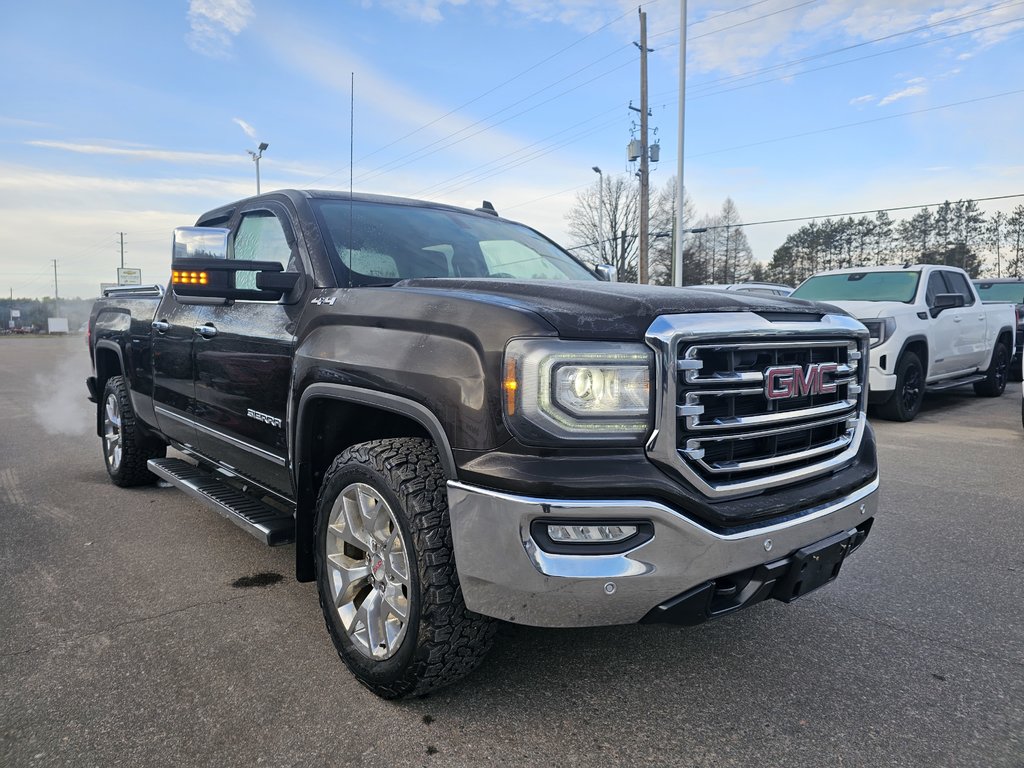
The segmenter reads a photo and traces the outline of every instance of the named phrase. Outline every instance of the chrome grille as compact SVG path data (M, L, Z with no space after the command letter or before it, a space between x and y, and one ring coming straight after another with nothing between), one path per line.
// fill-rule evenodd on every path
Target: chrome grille
M648 342L662 350L665 367L663 420L648 452L675 467L700 490L713 498L754 492L832 471L854 457L863 432L866 338L856 321L840 316L810 317L808 322L775 322L751 313L664 317L649 331Z

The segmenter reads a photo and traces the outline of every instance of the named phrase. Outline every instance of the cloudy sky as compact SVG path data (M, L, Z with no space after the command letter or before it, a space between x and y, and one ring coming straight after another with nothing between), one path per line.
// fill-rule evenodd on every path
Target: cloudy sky
M639 101L638 6L616 0L341 0L335 2L240 0L60 2L5 4L0 43L0 289L18 296L53 295L53 259L57 259L61 296L95 296L100 282L115 280L123 231L126 266L142 268L144 282L166 281L171 228L192 223L202 211L255 192L255 168L246 150L265 140L270 146L261 162L262 187L349 188L349 138L354 138L354 185L357 190L433 199L474 207L486 198L503 214L533 225L570 247L564 218L579 191L596 182L595 164L611 176L636 172L625 156ZM714 212L729 195L747 222L1024 193L1024 0L969 3L912 0L693 0L689 1L685 186L700 212ZM680 9L677 0L644 3L648 17L651 124L663 146L651 183L660 187L676 172ZM797 224L749 226L755 256L765 260ZM352 72L355 78L355 131L349 129ZM1008 209L1024 198L983 205Z

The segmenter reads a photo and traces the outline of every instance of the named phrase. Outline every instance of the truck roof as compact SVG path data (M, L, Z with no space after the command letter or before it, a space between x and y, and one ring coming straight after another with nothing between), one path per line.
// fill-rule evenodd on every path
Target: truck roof
M222 220L230 217L236 209L253 201L283 196L288 198L294 203L300 200L325 199L378 203L445 210L466 214L494 218L497 214L482 208L472 209L431 201L377 194L329 190L278 189L259 195L241 199L208 211L200 216L197 223L212 220Z

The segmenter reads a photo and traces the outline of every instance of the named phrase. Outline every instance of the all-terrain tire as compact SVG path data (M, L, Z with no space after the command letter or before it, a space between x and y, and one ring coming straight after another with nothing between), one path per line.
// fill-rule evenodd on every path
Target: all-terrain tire
M316 534L316 568L319 597L328 630L341 659L360 682L382 698L420 695L457 681L477 668L494 641L495 621L466 609L456 570L447 502L446 481L434 443L422 438L395 438L366 442L347 449L336 458L325 475L317 503Z
M877 408L878 414L884 419L905 422L913 420L920 410L923 401L925 385L924 370L920 360L916 354L908 351L903 354L897 363L896 374L897 378L896 387L891 397Z
M1010 355L1009 350L1004 343L998 342L993 351L990 366L986 372L986 377L984 381L977 382L973 385L976 394L986 397L998 397L1002 395L1006 385L1009 373L1009 361Z
M100 405L103 434L101 440L105 465L109 476L114 484L123 487L139 486L155 483L158 478L147 469L148 459L165 457L167 445L147 433L138 421L131 402L127 386L122 376L114 376L107 380Z

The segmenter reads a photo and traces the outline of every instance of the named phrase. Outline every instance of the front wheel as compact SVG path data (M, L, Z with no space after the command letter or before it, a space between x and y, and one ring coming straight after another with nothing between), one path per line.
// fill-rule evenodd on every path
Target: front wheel
M977 395L988 397L1000 397L1005 389L1009 372L1009 351L1005 343L999 342L994 348L990 365L985 374L985 380L975 383L974 388Z
M325 476L317 505L316 548L318 592L328 631L342 660L361 683L383 698L422 694L460 680L480 663L493 642L494 621L466 609L456 571L447 505L446 482L434 445L428 439L398 438L367 442L349 448L336 458Z
M925 387L924 373L922 365L917 355L912 352L905 352L898 362L896 372L896 388L891 397L879 407L879 413L884 419L905 422L913 420L918 413L923 402Z
M139 424L131 402L127 386L122 376L115 376L108 379L105 386L101 403L102 443L105 465L109 476L114 484L123 487L130 487L155 483L159 479L147 469L148 459L165 457L166 445L145 433Z

